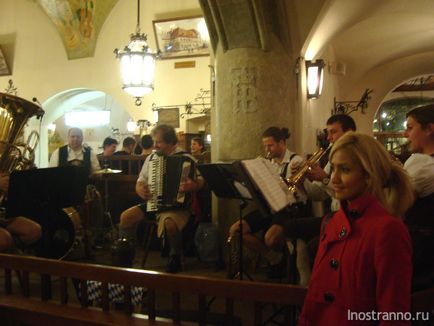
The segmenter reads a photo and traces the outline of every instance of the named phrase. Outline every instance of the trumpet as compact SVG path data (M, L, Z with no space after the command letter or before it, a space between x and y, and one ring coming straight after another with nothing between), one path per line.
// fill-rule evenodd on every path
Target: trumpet
M294 173L291 177L287 178L282 177L283 182L285 183L288 188L288 190L295 194L296 190L296 187L305 175L311 168L313 166L318 163L323 156L331 150L333 144L332 143L326 148L321 148L316 152L307 160L300 166L296 173Z

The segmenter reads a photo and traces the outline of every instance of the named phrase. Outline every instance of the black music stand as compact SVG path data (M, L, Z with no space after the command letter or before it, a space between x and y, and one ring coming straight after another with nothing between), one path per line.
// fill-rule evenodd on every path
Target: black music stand
M13 171L10 177L10 181L8 195L6 203L6 217L11 218L18 216L24 216L32 219L41 225L43 232L43 236L39 242L38 255L48 258L59 258L64 254L65 248L71 248L75 239L68 235L75 230L70 230L74 225L65 225L61 217L66 214L61 210L64 208L83 204L88 180L88 176L86 172L82 167L70 166L65 167L34 169L35 170Z
M22 215L25 216L32 216L35 211L45 210L47 208L62 208L79 205L83 204L88 181L88 177L83 167L69 166L64 167L46 168L18 171L13 171L10 177L8 196L6 204L6 216L11 217Z
M257 200L255 192L250 181L236 164L222 163L214 163L212 164L199 164L197 167L201 174L217 197L239 200L239 227L240 233L239 242L239 270L234 278L243 279L244 272L243 267L243 234L242 211L247 205L247 200ZM247 273L248 279L252 279Z

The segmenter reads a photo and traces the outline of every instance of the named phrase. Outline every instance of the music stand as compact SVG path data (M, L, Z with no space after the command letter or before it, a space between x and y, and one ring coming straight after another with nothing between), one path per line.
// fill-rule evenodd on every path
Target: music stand
M239 270L234 278L243 279L244 272L243 267L243 234L242 211L247 205L247 200L255 200L255 194L252 193L251 183L240 170L236 165L227 163L215 163L211 164L200 164L196 166L215 195L220 198L237 199L239 200L239 228L240 232L239 241ZM247 273L248 279L252 279Z
M65 248L71 248L74 240L70 235L71 231L69 225L64 225L61 217L63 208L80 205L84 202L86 188L88 181L88 175L82 167L70 166L49 168L19 171L13 171L10 177L9 189L6 204L6 217L11 218L18 216L24 216L33 219L42 226L43 231L43 235L39 243L39 249L43 256L49 258L60 258L64 253ZM51 244L55 240L57 245Z
M79 205L83 204L88 180L88 176L83 168L74 166L67 166L63 167L46 168L18 171L14 171L11 173L7 200L6 205L6 213L7 217L24 216L28 215L32 216L35 211L43 210L47 208L62 208Z

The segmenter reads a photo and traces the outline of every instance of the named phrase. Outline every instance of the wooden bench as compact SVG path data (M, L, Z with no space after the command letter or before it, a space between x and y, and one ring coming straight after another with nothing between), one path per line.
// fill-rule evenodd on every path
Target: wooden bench
M197 298L197 304L193 308L196 324L205 325L212 314L219 314L229 322L242 319L242 323L260 325L263 320L263 311L264 303L270 303L284 308L284 318L288 323L291 316L290 306L302 306L307 288L282 284L276 284L168 274L150 271L85 264L29 257L0 254L0 268L5 269L4 290L5 294L0 296L0 318L12 323L21 321L36 325L59 324L72 324L79 322L86 325L103 324L133 324L138 323L156 325L167 323L177 324L181 322L185 308L181 311L182 295L192 295ZM126 290L124 298L124 311L111 310L108 295L108 283L122 284ZM133 286L139 286L147 289L146 300L146 315L133 313L129 289ZM102 281L102 297L101 308L90 307L87 295L87 280ZM170 293L170 320L157 318L156 297L162 293ZM80 282L83 295L80 296L80 304L71 304L67 285L69 279L76 279ZM38 301L30 294L30 276L34 273L41 275L40 295ZM210 298L224 301L222 311L211 311ZM245 321L246 313L241 314L236 310L240 307L239 302L246 304L252 310L247 315L251 322ZM51 292L54 281L58 282L59 300L52 300ZM12 282L15 271L20 276L21 284L17 290L12 287L16 282Z

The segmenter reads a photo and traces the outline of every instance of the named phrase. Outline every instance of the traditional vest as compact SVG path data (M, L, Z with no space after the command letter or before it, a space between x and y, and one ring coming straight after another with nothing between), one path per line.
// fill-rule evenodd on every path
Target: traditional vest
M76 165L81 166L86 170L87 174L90 174L91 170L91 161L90 157L91 149L88 147L84 147L83 160L84 161L79 161L75 160L71 161L68 161L68 145L66 145L59 148L59 159L58 166L71 166L69 165L78 166Z

